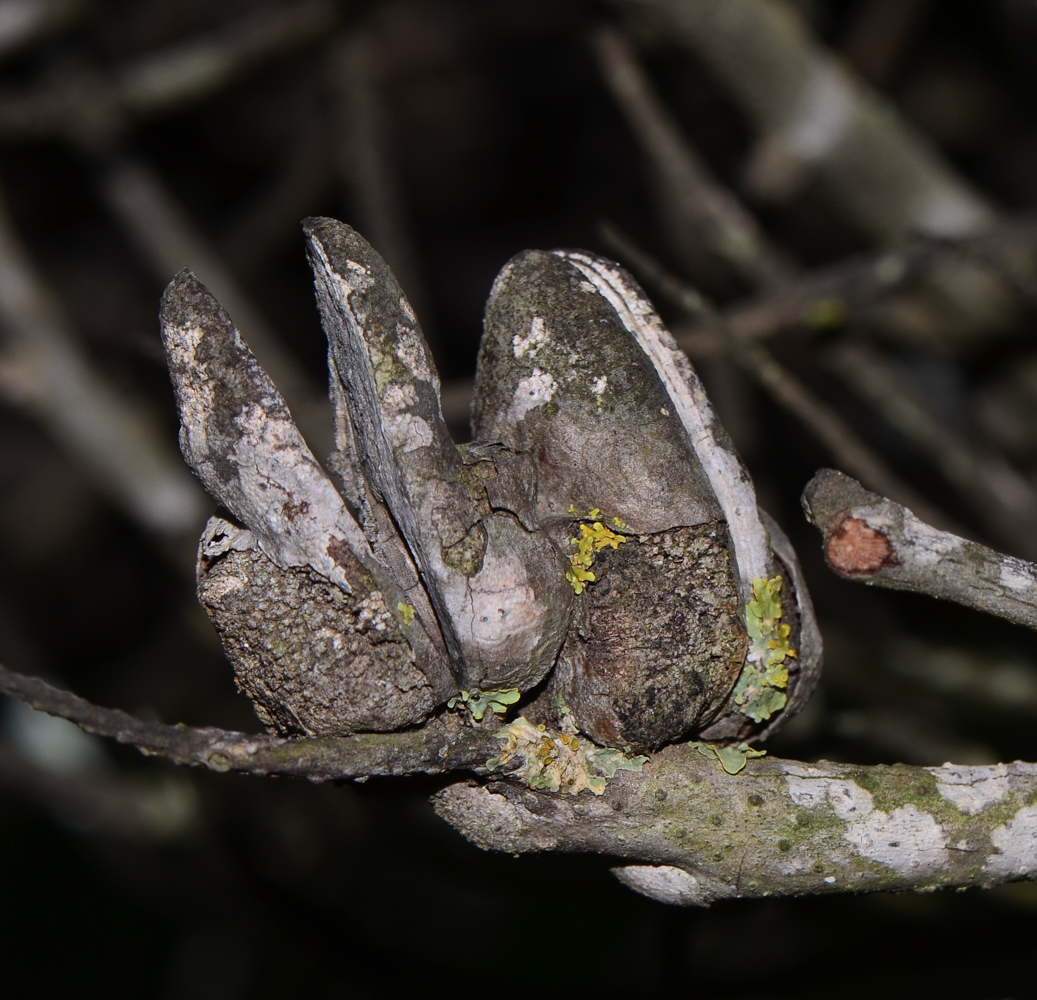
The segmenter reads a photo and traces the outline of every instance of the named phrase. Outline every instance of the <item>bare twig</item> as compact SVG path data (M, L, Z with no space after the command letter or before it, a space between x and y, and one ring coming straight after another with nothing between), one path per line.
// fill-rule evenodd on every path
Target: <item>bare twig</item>
M992 223L996 214L980 195L965 184L921 136L855 79L812 39L791 6L769 0L619 0L619 4L639 28L669 43L685 46L699 56L753 120L761 139L754 171L759 187L769 187L774 194L790 192L806 174L815 173L845 213L863 232L882 242L898 241L916 231L948 238L976 233Z
M684 137L659 100L624 36L611 29L603 29L593 37L593 46L603 76L649 162L660 202L660 221L670 230L671 238L692 274L710 276L721 261L754 288L776 288L792 277L793 269L782 253L771 245L754 218L728 190L716 182L707 166Z
M821 470L804 489L803 502L808 518L823 532L825 556L833 571L845 578L893 589L907 590L952 601L1037 630L1037 565L998 552L926 524L901 505L863 489L854 479L832 469Z
M156 174L142 163L123 160L112 165L103 180L102 188L107 204L143 253L156 278L163 282L189 265L222 302L246 335L250 346L287 401L310 443L318 454L325 454L331 445L332 423L331 408L326 396L300 367L216 252L177 205Z
M869 403L926 456L973 506L991 533L1005 544L1014 546L1026 556L1037 556L1037 493L1026 479L996 453L982 451L933 414L918 400L916 391L891 362L873 348L856 343L836 345L829 353L830 362L848 386Z
M338 17L335 4L329 0L299 0L291 5L271 4L213 32L147 55L109 74L94 67L59 68L30 90L0 92L0 132L10 136L57 135L92 149L105 146L124 129L128 119L149 116L210 94L259 65L323 35Z
M432 774L455 770L486 773L484 762L499 753L500 742L491 732L461 726L449 719L418 731L356 735L352 737L292 740L223 730L146 722L119 710L99 707L69 692L58 689L37 678L23 676L0 665L0 692L29 703L33 708L75 722L85 730L135 747L145 754L162 756L178 764L203 767L220 772L232 771L258 775L297 776L319 781L383 775Z
M85 359L56 299L40 278L13 228L4 208L0 205L0 321L10 367L4 382L8 399L27 409L92 477L96 485L148 529L168 536L197 530L204 519L207 502L174 453L140 411L119 398Z
M120 103L131 113L152 113L212 93L260 64L324 36L337 20L337 5L331 0L299 0L293 4L270 3L213 32L143 57L117 73L114 86Z

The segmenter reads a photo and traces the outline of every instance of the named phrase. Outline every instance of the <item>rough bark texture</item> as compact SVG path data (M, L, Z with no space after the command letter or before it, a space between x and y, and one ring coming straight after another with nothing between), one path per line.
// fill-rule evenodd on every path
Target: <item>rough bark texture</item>
M598 580L585 590L549 690L560 692L585 732L601 743L651 751L701 728L718 714L732 690L745 663L747 640L722 523L714 523L632 538L615 551L604 550L594 565Z
M349 227L330 219L310 219L305 222L323 324L328 336L331 371L342 387L340 421L349 421L363 478L385 503L422 576L448 650L459 687L533 687L551 670L567 628L572 595L560 572L561 556L546 533L526 530L515 518L489 510L484 491L465 480L463 458L451 439L441 413L439 376L414 314L390 269L369 244Z
M615 309L571 263L552 253L528 251L509 261L495 281L488 303L476 379L472 427L476 439L501 441L514 450L532 455L539 471L537 512L542 522L571 522L570 505L581 515L597 507L609 518L617 516L634 531L651 532L718 519L721 509L667 394L645 354L635 348Z
M560 547L577 534L577 519L598 510L604 522L650 535L705 524L720 525L733 558L718 576L707 560L700 571L711 596L727 591L726 575L733 583L731 616L753 595L753 580L774 578L779 565L757 507L751 480L717 419L697 377L635 281L620 267L595 255L575 251L529 252L516 256L497 277L489 301L476 381L472 428L478 437L502 440L510 449L533 456L538 474L535 515L551 528ZM560 690L571 703L579 721L595 738L651 748L681 738L722 714L710 738L733 741L760 731L733 702L721 709L740 674L733 666L731 623L717 621L718 633L704 646L687 622L703 611L682 590L651 579L626 544L626 556L608 555L617 568L608 596L587 598L595 606L580 611L549 690ZM798 613L809 621L802 631L804 660L813 679L820 664L820 640L808 599ZM675 643L666 664L645 665L644 650L660 647L647 622L667 623ZM786 718L795 712L817 679L800 688L799 677L790 686ZM693 668L678 644L689 642L710 661ZM789 607L787 622L794 626L795 609Z
M597 853L630 863L616 871L625 884L663 902L697 906L728 898L994 885L1037 875L1037 764L1017 763L974 767L861 766L824 762L806 764L769 758L749 761L742 772L731 776L687 744L660 751L638 772L619 771L600 795L535 792L506 778L488 785L455 783L434 796L436 811L480 847L517 853L552 851ZM502 743L491 727L473 728L450 715L411 732L295 740L145 722L117 710L100 708L74 695L0 667L0 690L44 711L75 721L87 730L183 764L262 775L296 775L318 781L367 776L466 771L485 776L487 755L498 752Z
M803 505L808 517L824 534L824 553L831 568L842 577L887 588L908 590L948 600L1037 629L1037 566L927 525L903 506L864 489L857 481L835 470L825 469L816 474L803 493Z
M499 751L500 742L494 735L492 725L481 729L469 727L458 715L438 718L420 729L394 733L368 733L348 737L300 738L290 739L207 728L163 724L142 720L119 710L100 707L34 677L26 677L0 665L0 692L28 702L33 708L75 722L85 730L137 748L144 754L164 757L178 764L203 767L218 772L230 771L261 776L296 776L314 781L466 771L486 774L485 760Z
M249 695L261 720L271 729L289 735L342 736L361 731L394 730L423 721L435 708L437 699L429 681L415 663L412 650L379 591L347 593L309 568L280 568L255 545L253 537L220 517L211 518L198 555L198 597L218 632L240 688Z
M563 695L585 732L601 742L652 749L710 728L710 739L734 741L773 729L805 702L820 664L820 641L790 548L777 558L780 531L765 528L750 481L694 373L633 279L609 260L574 251L522 254L505 267L491 294L476 393L474 430L488 442L456 448L442 419L438 375L416 319L389 267L357 233L333 219L310 219L305 223L322 321L328 335L339 491L311 453L277 391L220 305L188 271L177 277L163 297L163 334L180 409L184 457L233 518L210 522L199 553L199 596L263 722L283 733L322 736L416 725L458 691L533 690L563 658L546 692ZM753 721L735 686L763 655L744 638L745 606L756 585L781 573L787 585L783 615L802 659L789 662L788 703ZM578 568L576 539L590 530L601 542Z

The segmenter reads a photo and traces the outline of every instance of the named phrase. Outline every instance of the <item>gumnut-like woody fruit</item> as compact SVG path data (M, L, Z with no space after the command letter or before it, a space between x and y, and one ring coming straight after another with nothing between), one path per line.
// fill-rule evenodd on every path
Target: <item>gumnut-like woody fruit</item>
M615 264L583 251L524 252L507 264L490 292L475 389L472 444L455 446L442 416L439 378L416 317L389 267L360 235L342 223L320 217L304 223L321 317L327 335L336 447L325 466L316 461L278 392L223 309L188 270L176 276L162 299L162 333L180 411L182 453L222 509L206 525L198 553L198 591L239 680L266 725L284 734L339 735L420 725L459 692L519 690L530 715L564 704L581 730L596 742L647 750L690 737L726 742L767 735L807 700L820 672L820 639L794 554L780 530L758 509L750 479L719 424L693 370L631 277Z

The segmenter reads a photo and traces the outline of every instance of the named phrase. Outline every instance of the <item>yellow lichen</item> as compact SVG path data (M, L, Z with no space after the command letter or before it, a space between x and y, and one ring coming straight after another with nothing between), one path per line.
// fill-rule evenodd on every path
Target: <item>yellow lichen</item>
M644 756L629 757L620 749L599 747L589 741L578 739L572 714L563 715L560 734L548 732L544 724L534 726L522 716L503 728L497 733L503 743L500 755L487 761L486 766L491 772L503 769L516 757L525 763L523 775L529 787L540 790L561 791L574 795L586 789L597 795L603 794L608 779L614 776L617 770L640 771L648 758Z
M787 704L786 686L788 679L788 669L785 663L786 658L794 658L796 653L789 644L790 625L781 623L782 609L779 596L783 579L779 576L772 579L758 578L752 581L754 599L746 605L745 618L750 644L747 660L734 690L734 698L742 713L756 722L765 721Z
M707 744L700 742L693 742L688 745L706 758L718 761L726 772L730 774L738 774L745 766L747 759L765 756L767 751L750 748L744 741L736 746L725 746L719 747L713 744Z
M582 594L585 584L594 582L597 578L590 568L593 563L595 554L608 547L616 550L620 544L626 542L627 538L606 527L599 519L601 509L593 508L586 516L592 523L580 523L580 535L570 540L571 545L576 545L576 551L570 554L571 567L566 573L566 578L578 596ZM613 517L613 524L621 529L626 527L618 517ZM575 508L570 504L569 513L575 515Z

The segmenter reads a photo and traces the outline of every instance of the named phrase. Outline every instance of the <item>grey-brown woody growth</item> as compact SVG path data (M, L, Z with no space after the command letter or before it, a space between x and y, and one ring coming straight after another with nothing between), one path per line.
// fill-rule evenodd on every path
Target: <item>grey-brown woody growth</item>
M441 415L439 378L417 320L389 267L357 232L331 219L310 219L304 224L329 356L336 419L335 484L313 456L278 393L221 307L188 271L177 277L163 299L163 334L181 414L183 454L224 510L207 527L199 553L199 593L239 677L265 723L284 734L320 736L391 730L425 721L460 689L533 689L552 674L527 714L546 718L549 700L560 694L586 734L603 743L650 750L704 732L712 739L741 739L779 724L802 704L816 682L821 646L793 553L774 526L765 527L748 475L719 424L696 376L634 281L616 265L590 254L568 251L522 253L505 267L490 294L474 404L475 445L455 447ZM788 707L764 724L751 723L731 695L747 658L743 608L756 578L785 578L785 615L800 655L791 665ZM595 582L577 596L566 576L579 526L595 508L627 541L595 553Z

